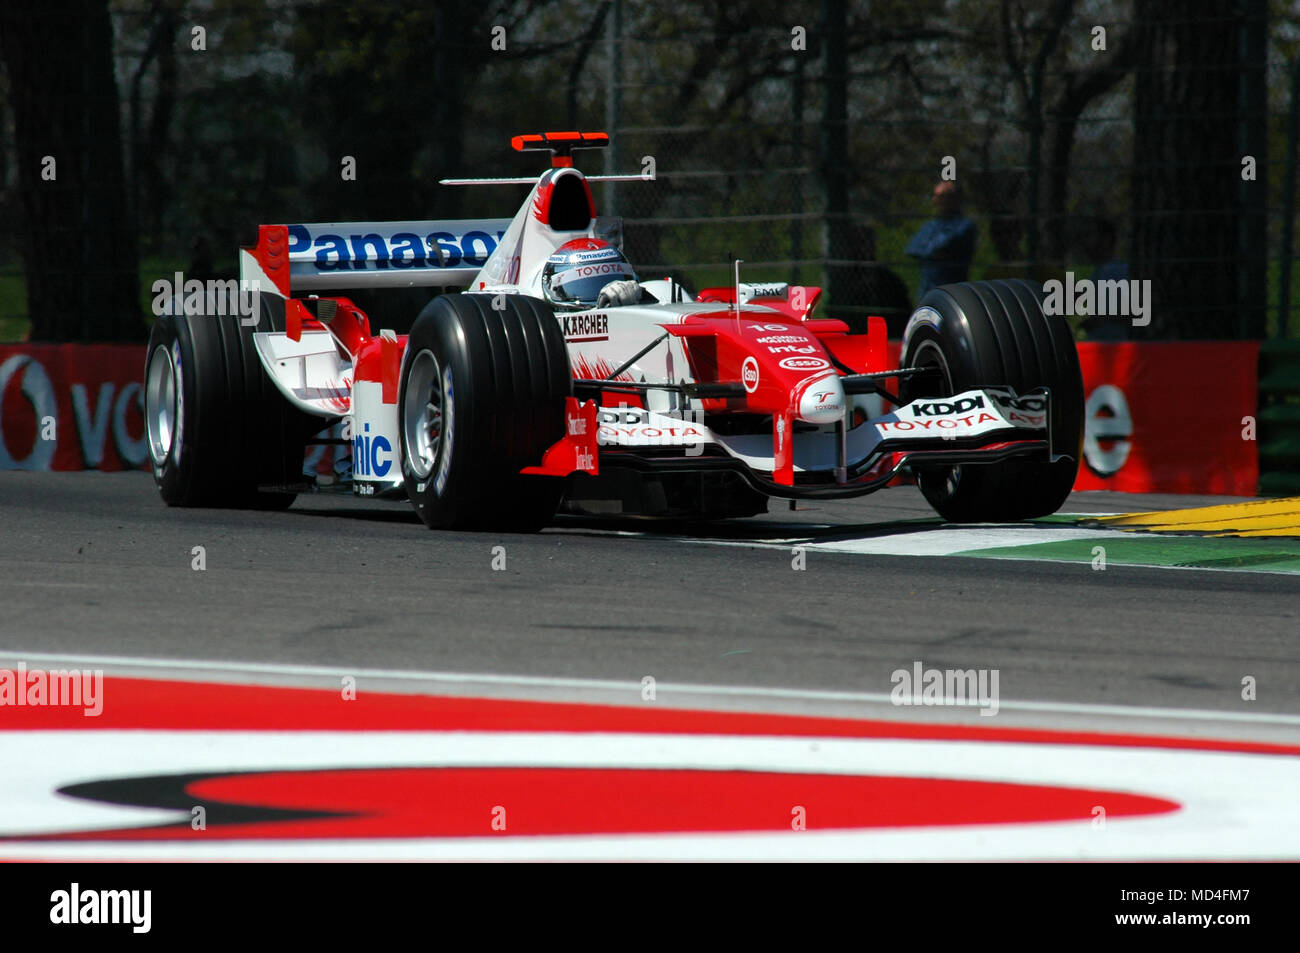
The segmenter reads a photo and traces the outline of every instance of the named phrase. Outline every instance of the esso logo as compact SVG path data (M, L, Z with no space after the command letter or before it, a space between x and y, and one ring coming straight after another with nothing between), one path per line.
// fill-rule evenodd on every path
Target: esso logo
M747 392L752 394L756 391L759 383L759 370L757 362L753 356L748 356L742 364L742 381Z
M778 367L789 370L802 370L813 371L827 369L831 366L825 359L813 357L790 357L780 361Z

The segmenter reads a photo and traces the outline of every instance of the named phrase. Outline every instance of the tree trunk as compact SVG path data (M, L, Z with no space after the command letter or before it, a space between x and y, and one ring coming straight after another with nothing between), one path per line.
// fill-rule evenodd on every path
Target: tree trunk
M1108 93L1125 78L1133 67L1135 45L1130 36L1125 36L1101 64L1089 71L1067 75L1064 86L1047 112L1053 126L1048 145L1046 226L1046 256L1049 261L1064 263L1067 253L1067 236L1071 232L1068 209L1070 178L1070 161L1078 123L1083 112L1095 99Z
M468 33L465 12L460 4L434 4L435 44L432 68L435 88L440 92L432 104L435 115L435 167L448 177L455 177L470 174L464 165L464 149L466 118L464 77L466 73L465 52L462 36ZM460 214L465 191L457 188L442 188L430 197L441 216L456 219Z
M827 259L849 259L852 254L852 240L848 193L847 102L848 70L847 47L847 10L844 0L823 0L821 29L824 45L824 79L822 133L822 179L824 187L824 254ZM826 265L826 293L829 300L828 317L843 317L848 314L840 309L858 303L849 300L849 289L856 266Z
M162 160L169 150L169 131L176 103L177 73L176 41L180 24L177 8L162 4L154 12L156 16L147 47L131 78L128 97L130 157L129 179L131 184L132 206L140 233L141 244L147 253L156 252L164 240L161 223L171 202L171 183L167 180ZM143 129L145 121L142 102L142 87L145 76L153 63L157 62L157 90L149 117L147 134Z
M1138 39L1133 177L1133 230L1130 278L1152 281L1151 325L1144 332L1154 338L1221 338L1235 336L1238 318L1238 225L1241 158L1238 152L1238 24L1223 18L1232 7L1217 0L1136 0Z
M141 315L135 226L128 207L122 156L118 93L114 74L112 28L106 0L52 0L40 5L17 3L0 6L0 54L8 73L15 127L19 202L23 211L22 236L32 340L140 340L146 331Z

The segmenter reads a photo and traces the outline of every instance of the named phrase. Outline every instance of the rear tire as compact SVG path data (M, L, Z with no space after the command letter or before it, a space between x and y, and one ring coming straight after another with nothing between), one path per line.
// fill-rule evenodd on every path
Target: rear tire
M561 478L519 475L522 468L539 464L546 449L564 436L565 399L572 393L572 378L561 328L548 304L532 297L450 294L437 297L419 315L411 330L404 357L398 398L404 482L411 502L429 528L472 528L535 532L554 518L567 481Z
M1052 441L1055 453L1069 455L1052 463L1013 459L1001 463L924 468L916 471L920 488L934 509L949 522L1007 522L1036 518L1056 512L1072 490L1081 457L1084 426L1083 386L1074 338L1064 317L1044 314L1042 286L1020 279L964 283L938 287L927 293L912 316L904 333L902 367L937 367L936 374L905 380L900 395L904 403L926 396L946 396L982 386L1008 385L1021 395L1039 386L1050 388Z
M253 331L283 329L282 301L277 311L264 294L259 326L243 327L239 315L160 315L152 327L146 358L144 386L147 445L156 484L164 501L171 506L202 507L242 507L265 510L288 508L297 492L259 492L259 486L285 487L301 483L305 440L324 423L292 407L266 375L254 350Z

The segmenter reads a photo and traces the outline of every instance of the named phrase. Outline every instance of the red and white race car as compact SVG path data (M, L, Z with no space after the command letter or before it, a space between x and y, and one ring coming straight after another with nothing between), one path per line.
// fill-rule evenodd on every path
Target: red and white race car
M532 185L513 219L261 226L256 246L241 251L241 287L258 289L252 314L166 313L151 333L145 376L148 440L157 486L168 505L286 507L304 487L303 451L325 427L342 421L351 456L351 490L360 495L408 497L429 527L540 528L560 511L713 519L764 512L769 498L834 498L865 494L911 473L936 511L951 521L1007 521L1041 516L1057 510L1074 484L1083 434L1083 393L1074 340L1064 318L1043 314L1040 288L1024 281L977 282L939 287L925 296L907 324L899 367L889 367L884 319L872 318L866 334L849 334L845 323L815 317L819 288L740 282L692 294L671 279L639 280L619 248L620 222L598 218L588 182L642 176L586 176L573 165L573 151L607 145L605 134L574 132L515 137L515 149L550 151L553 166L535 179L443 180L449 185ZM357 287L465 288L433 297L405 336L380 329L340 291Z

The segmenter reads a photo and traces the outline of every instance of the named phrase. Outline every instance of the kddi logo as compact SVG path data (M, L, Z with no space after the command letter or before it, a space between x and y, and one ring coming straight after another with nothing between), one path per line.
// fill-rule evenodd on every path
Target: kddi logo
M912 413L914 417L950 416L967 413L976 409L982 409L986 406L981 396L974 396L951 401L916 402L912 406Z
M646 412L635 408L629 409L611 410L601 409L598 413L598 424L603 425L643 425L648 423L648 416Z

